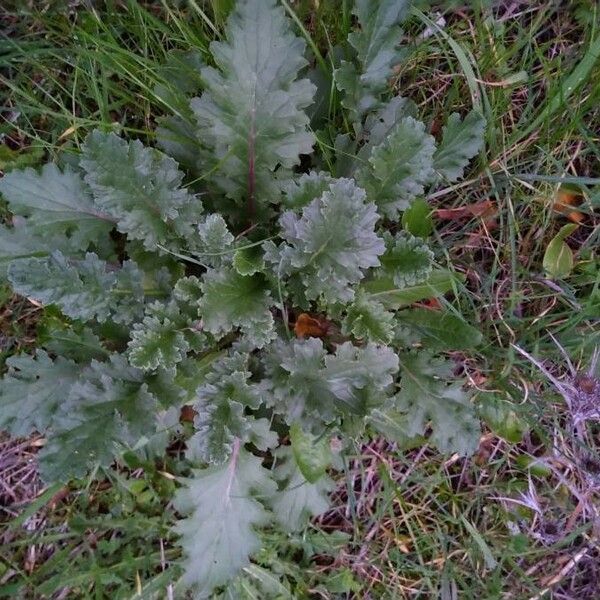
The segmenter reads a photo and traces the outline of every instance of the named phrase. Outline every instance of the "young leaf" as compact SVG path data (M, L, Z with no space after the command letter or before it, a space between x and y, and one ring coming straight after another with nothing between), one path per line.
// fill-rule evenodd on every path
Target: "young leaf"
M129 354L129 362L135 367L148 371L154 370L159 367L167 370L172 369L184 358L190 349L190 345L184 333L185 329L189 328L191 324L181 312L175 303L164 306L158 303L149 306L146 315L141 323L135 323L128 346Z
M357 187L352 180L340 179L330 185L328 190L304 208L300 217L288 210L281 216L282 237L287 242L280 247L280 269L285 273L299 272L306 289L306 297L311 300L322 296L329 302L350 302L354 295L351 285L364 277L363 270L380 264L378 258L384 251L384 241L374 232L375 224L379 218L373 203L367 203L364 191Z
M360 121L363 115L377 106L381 95L388 88L388 80L392 74L393 68L400 60L402 55L398 48L401 38L401 31L399 26L407 15L410 4L410 0L356 0L353 12L356 16L361 30L349 34L349 41L355 50L358 64L342 61L341 67L335 71L335 78L338 89L345 92L342 104L351 111L352 121Z
M253 275L260 272L264 269L264 259L263 252L260 246L254 246L237 249L234 254L233 259L233 265L236 271L241 275Z
M474 109L461 121L459 113L453 113L449 116L447 125L443 127L443 135L441 143L434 156L434 169L438 177L450 183L455 181L462 177L465 169L471 159L478 154L483 145L486 122L482 115Z
M363 166L357 174L358 183L366 189L368 198L375 202L380 212L390 220L397 221L400 212L408 208L413 199L423 194L425 185L430 181L433 175L433 157L435 150L435 142L433 137L425 132L424 124L410 117L406 117L396 124L383 142L372 149L368 166Z
M203 276L202 289L203 295L199 303L199 308L205 330L217 336L222 336L239 327L248 339L258 347L261 347L271 339L274 322L269 309L272 303L264 279L261 275L247 276L241 275L232 269L224 268L220 270L209 269Z
M356 297L353 303L347 307L346 314L342 322L342 333L345 335L352 335L359 339L365 339L381 343L389 343L393 336L393 325L394 315L390 312L386 311L382 304L374 300L370 299L367 295L360 293Z
M227 224L221 215L214 213L209 215L198 224L196 231L197 235L193 237L193 252L200 257L203 264L216 268L218 268L230 262L233 254L233 247L234 237L229 230Z
M80 367L72 361L59 357L53 362L44 350L37 350L35 357L24 355L12 356L7 359L8 372L0 382L0 428L9 430L13 436L28 436L35 430L44 433L52 424L56 413L73 383L78 379Z
M418 197L402 215L402 225L405 230L414 236L422 238L426 238L433 232L433 221L431 208L425 199Z
M326 172L321 171L319 172L312 171L302 175L298 178L289 180L283 187L284 195L282 199L282 204L286 209L299 210L303 208L316 198L321 197L323 193L329 189L330 185L334 182L334 178Z
M276 486L268 471L261 466L261 460L240 448L238 442L230 460L227 464L193 471L193 477L183 481L185 486L178 491L175 500L176 509L187 517L179 521L175 529L181 536L180 543L185 553L183 583L195 587L200 597L206 597L218 586L225 584L250 562L250 557L260 549L261 545L255 527L268 525L271 519L269 514L261 502L276 494Z
M96 130L89 135L84 144L81 165L86 172L85 180L92 190L96 204L113 217L117 222L117 228L131 239L140 240L148 250L156 249L157 244L179 247L180 239L189 237L192 231L188 213L193 212L197 218L203 210L200 201L180 186L184 175L178 170L176 161L155 149L145 147L137 140L128 142L111 133L106 134Z
M273 171L278 167L278 176L283 175L299 162L299 155L310 153L315 138L308 130L309 119L303 110L312 103L315 86L307 79L297 80L298 73L307 63L303 56L305 42L292 33L283 8L275 5L275 0L241 0L227 22L226 31L227 41L212 42L210 46L217 68L207 67L200 72L205 85L204 94L191 103L199 126L198 135L207 150L205 154L206 170L212 173L212 179L229 197L238 202L246 198L250 212L277 198L277 189Z
M478 446L480 430L479 424L467 393L463 391L460 382L449 382L452 370L442 361L434 359L423 352L419 354L403 354L400 361L402 378L401 388L395 399L395 408L404 415L406 426L406 433L409 438L424 434L429 422L432 430L429 441L443 452L456 452L462 455L472 454Z
M432 270L433 253L425 243L404 231L394 236L388 234L384 237L386 244L386 251L381 258L382 268L379 276L384 274L392 277L395 285L400 289L415 285L427 280Z
M93 242L107 236L114 224L113 218L95 205L89 189L84 183L80 176L68 167L62 173L55 164L45 164L40 173L31 168L20 171L10 171L0 181L0 190L8 202L11 210L14 214L26 217L28 231L42 239L55 241L60 240L61 249L85 250Z

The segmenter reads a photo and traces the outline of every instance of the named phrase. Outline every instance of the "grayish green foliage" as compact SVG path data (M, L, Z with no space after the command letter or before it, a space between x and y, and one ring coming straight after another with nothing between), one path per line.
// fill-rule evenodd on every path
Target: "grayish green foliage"
M238 598L240 589L259 597L287 597L276 577L249 561L261 547L262 527L293 531L327 508L330 469L341 468L344 462L331 452L332 437L361 437L367 426L402 444L415 444L425 437L442 451L468 453L476 447L479 428L468 397L443 361L427 353L396 353L417 343L431 350L470 349L480 340L475 330L450 313L435 314L407 308L413 302L459 289L454 273L432 269L433 255L422 240L397 231L400 215L432 182L458 177L481 146L483 125L476 113L450 119L438 151L410 99L384 97L399 59L400 23L410 3L396 0L357 0L354 11L359 23L335 80L343 95L345 131L326 130L335 142L310 164L332 169L301 174L315 140L306 111L316 88L299 74L308 63L304 46L276 0L240 0L228 19L223 39L210 45L214 67L202 67L197 53L171 56L155 95L175 113L162 119L157 140L186 170L160 151L109 133L93 132L86 138L77 168L14 171L1 180L0 188L15 217L0 229L0 262L15 292L51 308L42 320L38 352L11 358L0 386L0 425L18 436L41 430L48 439L39 456L43 478L49 483L86 475L125 457L162 458L172 440L187 451L174 472L192 472L176 496L183 557L183 587L193 585L195 597L208 597L221 585L223 597ZM318 338L294 339L293 325L303 310L319 319ZM430 223L419 222L428 204L413 216L410 230L430 233ZM182 91L201 95L190 103Z
M387 233L384 238L386 242L386 252L381 258L382 267L380 275L391 276L395 286L399 289L415 285L427 280L432 270L433 253L424 242L405 232L401 232L393 236Z
M158 404L156 399L149 391L140 371L128 365L124 357L113 355L108 363L93 361L65 393L59 410L55 415L52 425L53 433L40 454L41 471L44 478L50 481L67 481L71 478L83 476L94 465L109 465L112 461L117 447L134 446L142 436L150 436L155 433Z
M75 319L106 321L113 312L118 312L124 300L131 306L141 302L143 295L139 273L133 264L128 270L124 267L117 271L111 271L106 263L92 253L86 254L85 260L70 260L59 251L55 251L49 257L20 259L11 263L8 270L8 278L16 292L40 302L45 305L56 304L68 316ZM128 322L129 308L116 318Z
M404 417L406 435L410 438L425 433L427 424L431 422L431 433L429 440L439 449L444 452L457 452L464 455L472 454L478 446L480 427L469 394L462 389L461 383L453 380L450 365L423 352L419 354L405 354L401 356L402 385L395 399L395 409Z
M244 276L232 269L223 268L219 271L210 268L204 275L201 288L203 295L200 301L200 311L204 329L217 336L221 336L238 327L256 346L262 346L272 338L273 318L269 310L272 303L269 291L262 276L258 275L250 276Z
M141 240L147 249L154 250L157 244L177 246L180 239L190 237L191 227L188 221L190 214L197 216L201 213L202 207L199 200L181 187L183 173L178 170L176 161L155 149L144 147L139 141L127 142L112 133L106 134L96 131L89 135L85 143L81 164L86 173L85 180L93 191L96 203L116 220L118 229L133 239Z
M277 465L273 472L273 476L280 486L280 491L272 496L269 501L277 521L281 527L288 531L296 531L306 525L309 518L325 511L329 505L327 493L334 488L332 480L323 473L311 482L304 476L299 466L285 446L277 455Z
M27 226L31 233L45 240L52 241L55 249L59 243L61 249L85 250L93 242L106 235L115 224L111 215L98 208L95 204L90 191L78 173L67 167L62 173L55 164L45 164L40 173L30 168L24 170L7 173L0 181L0 191L8 202L12 212L26 219Z
M360 25L360 30L349 34L349 41L356 53L356 61L342 61L341 67L334 73L338 88L346 93L342 104L349 109L354 121L360 121L364 114L377 107L382 93L387 89L388 81L393 71L393 67L401 60L401 53L398 48L401 40L401 31L399 26L405 18L410 4L410 0L357 0L353 11Z
M472 110L462 121L458 113L454 113L449 116L447 124L443 128L443 135L441 143L434 156L434 168L438 176L447 182L453 182L462 177L470 159L477 155L483 146L485 126L485 120L478 111Z
M305 287L307 299L317 299L320 295L328 302L350 302L354 296L352 285L364 277L364 270L379 265L379 257L384 251L383 241L375 232L375 225L379 218L373 203L367 202L365 194L352 180L340 179L330 185L328 190L305 207L300 217L290 210L281 216L282 236L286 243L279 248L281 272L288 274L299 272Z
M353 303L347 307L347 311L342 323L342 333L346 335L351 335L359 339L365 339L380 343L388 343L392 340L393 334L393 328L394 314L386 310L380 302L369 298L367 294L359 293L356 297Z
M193 100L192 106L199 125L198 136L207 149L204 158L206 167L216 169L211 178L231 199L239 201L249 196L258 204L269 203L277 194L273 172L279 165L278 175L297 164L300 154L310 154L315 137L307 130L309 120L303 109L312 103L315 87L306 79L297 79L299 70L307 64L303 55L305 42L292 33L282 7L276 6L275 0L241 0L228 21L226 32L227 41L211 43L211 50L218 69L207 67L200 72L206 88L201 97Z
M424 124L410 117L406 117L396 124L386 138L380 145L373 147L369 159L369 166L361 168L357 175L358 182L366 189L368 197L376 203L381 214L392 220L398 220L399 212L409 207L412 200L424 192L424 186L433 178L433 157L435 150L435 142L433 137L425 132Z
M192 478L184 481L185 486L176 494L175 505L179 512L188 516L179 522L176 530L181 536L181 542L186 550L185 569L183 578L186 583L196 586L199 598L207 597L216 586L222 585L238 573L241 568L249 563L249 557L260 548L260 541L255 528L270 523L271 517L262 503L276 492L276 486L268 471L261 466L261 460L242 449L238 449L227 464L195 470Z
M5 376L0 389L0 403L2 407L0 414L0 428L9 430L16 436L28 436L35 430L42 433L52 425L55 413L60 407L71 387L78 377L80 369L73 361L58 357L54 362L44 350L37 350L35 357L24 355L7 358L8 371Z
M245 408L258 408L261 402L256 386L248 381L252 374L248 369L247 356L237 353L218 361L213 367L212 371L206 378L206 382L197 389L193 406L197 414L194 419L196 432L189 441L187 454L189 458L209 463L222 463L229 458L235 440L251 441L253 431L252 424L254 419L245 414ZM257 440L264 439L264 432L259 431Z

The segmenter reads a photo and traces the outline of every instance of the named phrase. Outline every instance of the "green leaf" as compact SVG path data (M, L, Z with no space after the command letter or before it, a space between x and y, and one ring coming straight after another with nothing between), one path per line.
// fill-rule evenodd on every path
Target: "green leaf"
M421 283L427 280L432 270L433 253L424 242L405 232L401 232L393 236L389 233L385 233L386 251L381 258L382 269L375 276L391 275L396 287L401 289Z
M486 122L482 115L476 110L472 110L462 121L458 113L453 113L449 116L447 125L443 127L443 135L441 143L434 156L434 170L438 176L447 182L454 182L462 177L465 169L471 159L478 154L483 146Z
M233 265L236 271L241 275L253 275L260 272L264 269L264 259L263 252L260 246L248 246L235 251L233 258Z
M432 358L424 352L416 354L403 354L400 359L401 373L401 388L395 399L395 409L404 416L406 423L406 433L409 438L424 434L429 423L431 427L429 441L442 452L454 452L464 455L472 454L478 446L480 427L468 394L462 388L461 382L452 380L452 370L450 365L441 360Z
M79 175L67 167L62 173L55 164L50 163L43 166L39 174L33 168L7 173L0 181L0 190L8 202L11 210L16 215L26 217L27 229L41 239L51 240L62 249L85 250L90 244L107 236L114 225L114 220L110 215L96 206L89 190Z
M9 370L0 382L0 429L8 429L13 436L28 436L35 430L43 433L52 425L55 414L69 392L70 388L77 379L81 368L72 361L58 356L53 362L46 352L38 349L34 357L26 355L13 356L5 360Z
M0 277L5 278L8 265L14 260L22 258L26 258L44 256L50 252L48 244L41 239L32 235L28 228L23 226L10 228L0 225Z
M308 432L304 431L298 423L294 423L290 428L290 438L292 451L294 459L302 475L309 483L313 483L320 479L325 473L332 461L332 454L328 437L325 436L318 438Z
M243 449L236 450L227 464L193 471L193 477L182 481L185 486L178 491L175 498L175 506L179 512L188 516L178 521L175 530L181 536L180 543L185 552L183 583L196 589L199 597L206 597L217 587L225 584L250 562L250 557L261 548L261 542L254 528L270 524L271 517L261 502L276 493L276 486L267 470L262 467L260 459L251 455Z
M155 397L149 392L141 371L128 366L124 357L114 354L109 362L104 363L93 361L81 374L79 379L62 399L61 407L52 424L53 433L40 453L40 468L43 479L48 482L60 481L65 482L74 477L81 477L95 465L107 466L127 448L134 447L141 438L151 438L156 432L159 407Z
M511 403L493 394L488 393L481 396L479 407L479 413L489 427L499 436L512 443L519 443L522 439L528 428L527 423L516 414Z
M427 280L420 284L398 288L394 282L391 276L381 275L375 279L363 283L362 287L371 299L381 302L386 308L397 309L421 300L440 296L454 289L457 283L462 281L461 276L445 269L437 269L432 271Z
M392 407L383 406L379 408L374 408L366 418L367 422L380 434L388 440L399 444L402 449L407 450L425 444L426 440L422 435L409 432L409 427L407 422L406 415Z
M393 334L393 325L394 315L390 312L386 311L382 304L376 301L372 300L365 294L359 293L352 304L347 307L346 314L342 322L342 333L345 335L352 335L359 339L364 339L387 344L392 340Z
M320 296L330 302L349 302L355 297L352 285L364 277L363 270L380 265L378 257L384 252L384 242L374 231L376 222L379 218L374 204L366 201L365 193L349 179L339 179L330 185L328 190L305 207L300 217L290 210L281 215L282 238L287 242L280 246L278 254L271 258L272 263L279 260L279 271L284 274L299 273L306 289L306 298L315 300ZM267 253L267 259L275 253Z
M269 309L272 303L264 278L260 275L246 276L241 275L232 269L224 268L218 271L211 268L203 275L202 286L203 295L199 303L204 329L217 336L222 336L238 328L242 331L250 342L260 348L272 338L274 322Z
M353 12L358 20L361 29L350 34L348 39L356 52L357 63L344 61L334 75L338 89L346 93L341 103L351 111L351 119L359 122L365 113L377 107L381 94L387 90L389 79L393 72L393 67L400 61L402 54L398 49L401 38L400 25L407 15L411 3L407 0L356 0Z
M323 474L316 480L312 482L306 479L296 462L290 458L286 447L277 453L278 462L272 476L281 484L278 492L270 497L269 502L277 521L284 530L292 532L297 531L306 525L309 519L326 511L329 507L328 492L334 488L333 481L327 476Z
M192 227L189 218L200 215L202 208L201 202L180 185L184 174L178 170L176 161L155 149L146 147L137 140L128 142L111 133L105 134L95 129L86 139L80 164L86 172L85 180L92 190L96 204L116 219L118 230L128 235L129 239L140 240L148 250L154 250L158 244L178 247L181 239L191 237Z
M59 251L55 251L49 257L20 259L12 262L8 270L8 277L16 293L32 298L45 305L56 304L66 316L76 319L107 321L113 312L123 307L123 312L116 317L123 322L130 321L139 311L143 294L141 286L141 275L133 263L125 263L120 271L110 271L108 265L93 253L87 253L84 260L70 260ZM126 302L129 306L126 311Z
M425 309L411 309L397 313L397 322L418 333L425 348L433 350L466 350L474 348L481 344L483 337L480 331L467 323L459 316L447 311L443 312Z
M225 264L230 263L233 252L233 247L234 237L229 230L227 224L221 215L214 213L209 215L197 225L197 235L192 240L192 247L195 255L200 257L203 263L214 268L218 268Z
M357 179L360 185L366 189L368 198L375 202L381 214L396 222L400 212L407 209L415 198L423 194L425 185L430 181L433 175L433 157L435 150L435 142L433 137L425 132L424 124L410 117L405 117L394 126L385 140L379 145L373 148L367 165L363 166L357 173Z
M418 197L402 215L402 225L404 229L414 236L422 238L427 238L432 232L434 227L431 208L425 199Z
M579 227L575 224L566 224L561 229L548 245L543 258L543 265L544 269L549 276L556 279L562 279L570 275L574 265L574 260L572 251L568 245L563 240L573 233Z
M100 338L89 328L66 324L61 319L49 317L40 322L37 329L39 343L51 352L79 363L87 363L93 359L101 360L107 357L109 353L102 345Z
M198 137L205 146L205 169L210 172L212 181L232 199L239 202L247 199L251 206L258 208L275 200L278 196L274 172L277 167L278 176L285 176L299 161L299 154L310 154L315 138L308 130L309 119L303 110L312 103L315 87L308 79L297 80L298 72L308 63L303 56L305 42L293 34L282 7L276 6L275 0L243 0L238 3L226 26L226 41L212 42L210 46L217 69L208 66L200 72L205 85L204 95L191 101L198 124Z
M283 188L284 195L282 201L283 206L288 209L298 210L303 208L316 198L321 197L324 192L328 190L331 184L336 180L327 173L322 171L317 172L312 171L308 173L305 173L286 182Z
M252 417L247 416L245 412L246 408L258 408L261 402L257 389L248 381L252 374L248 369L248 357L237 352L214 363L211 371L206 377L205 381L196 391L193 406L197 414L194 419L196 433L188 440L186 456L191 459L216 464L227 461L232 452L234 440L251 441L260 441L256 434L261 434L260 430L252 427ZM264 441L266 432L263 431L261 436Z
M274 343L265 359L265 366L268 377L264 383L272 397L266 399L277 412L286 414L289 424L298 421L318 433L323 432L323 425L331 422L339 415L351 414L364 415L371 406L383 403L398 367L398 358L390 348L369 343L359 348L347 342L337 347L335 355L327 355L319 338L310 338L286 343L279 341Z
M191 328L191 324L175 303L164 306L159 303L154 303L148 307L146 315L141 323L135 323L131 335L131 340L128 345L128 354L131 365L146 371L150 371L158 368L173 369L175 365L183 360L190 349L190 344L186 338L185 330ZM196 335L200 335L199 331Z

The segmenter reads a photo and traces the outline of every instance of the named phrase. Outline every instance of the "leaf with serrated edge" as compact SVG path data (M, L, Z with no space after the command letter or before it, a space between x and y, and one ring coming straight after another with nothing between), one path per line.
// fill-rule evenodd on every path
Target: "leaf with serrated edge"
M0 382L0 427L8 430L15 436L28 436L35 430L44 433L47 428L52 425L54 417L70 388L78 378L81 368L74 362L58 356L53 362L45 351L37 350L35 357L23 355L9 357L6 362L9 368L7 373Z
M475 451L478 445L480 431L479 422L469 398L469 394L462 389L461 382L452 380L451 368L441 360L432 358L424 352L417 354L403 354L400 361L402 378L401 388L396 397L395 408L405 415L407 436L411 437L424 434L427 424L431 423L432 432L428 440L442 452L456 452L462 455L470 455Z
M471 159L478 154L484 144L485 120L478 111L472 110L462 121L458 113L453 113L449 116L447 124L443 129L443 135L441 143L434 156L434 168L438 176L444 180L451 183L462 177L465 169Z
M94 194L95 203L116 220L118 229L132 239L140 240L148 250L154 250L158 244L179 247L181 238L191 237L192 227L187 216L193 206L198 216L202 209L201 202L180 185L184 174L178 170L176 161L153 148L146 147L138 140L128 142L111 133L106 134L96 130L89 135L84 143L81 165L86 172L85 180Z
M425 185L429 183L434 174L433 167L433 157L435 150L435 142L433 137L426 133L424 124L410 117L405 117L394 126L384 141L372 149L368 165L363 166L357 174L358 183L366 189L368 198L376 203L381 214L394 221L398 220L399 213L409 207L413 199L423 194Z
M114 219L105 211L95 205L89 189L84 183L80 175L67 167L62 173L55 164L50 163L43 166L39 173L31 168L20 171L10 171L0 181L0 190L8 202L11 210L14 214L26 217L27 226L29 230L41 239L51 240L56 248L56 240L60 241L63 249L86 250L90 243L107 236L114 224Z
M306 64L303 54L305 42L293 34L283 8L276 5L275 0L240 0L228 20L226 28L226 41L211 42L210 48L217 68L209 67L202 69L201 75L205 85L202 96L191 101L199 126L199 137L207 147L206 166L212 180L234 201L248 200L254 210L278 197L273 172L278 166L278 175L288 171L299 162L299 155L310 153L315 137L308 130L309 120L303 109L312 104L315 87L308 79L297 79L298 73Z
M185 486L178 491L174 501L177 511L188 516L177 522L175 531L181 535L180 543L185 553L183 583L194 586L201 597L206 597L218 586L225 584L250 562L250 557L260 549L261 543L254 528L269 524L271 517L261 502L276 493L276 486L268 471L261 466L261 460L240 448L237 442L230 461L226 464L201 470L194 470L191 478L184 480Z
M349 34L349 41L356 51L357 57L357 65L343 60L340 68L335 71L335 78L338 89L346 92L342 104L349 109L353 120L360 121L363 115L377 106L381 95L388 87L388 80L392 73L393 67L400 61L402 54L398 49L401 33L399 26L407 15L410 4L409 0L356 0L353 11L360 25L360 30Z

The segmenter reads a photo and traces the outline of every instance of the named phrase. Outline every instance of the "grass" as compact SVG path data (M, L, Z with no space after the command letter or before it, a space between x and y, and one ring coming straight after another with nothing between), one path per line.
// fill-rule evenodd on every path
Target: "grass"
M409 51L393 88L415 100L435 132L451 113L479 105L488 119L486 148L464 183L435 191L428 200L435 211L490 202L486 217L436 218L435 249L438 261L466 275L465 284L449 304L483 332L485 342L476 353L451 357L477 391L476 400L488 426L474 458L442 457L425 446L404 452L380 439L356 447L347 474L333 494L333 508L299 536L273 535L272 543L258 558L256 569L266 565L284 577L297 598L432 598L593 600L600 589L600 544L598 423L590 423L583 433L574 424L583 390L581 381L599 344L600 272L598 261L600 182L600 8L591 0L564 2L506 2L489 9L477 2L440 13L415 11L407 31ZM63 161L92 128L103 125L151 142L157 116L173 108L168 90L170 77L162 65L174 51L196 49L204 56L210 40L221 33L229 2L214 0L175 8L176 3L109 2L93 10L76 3L67 11L45 5L32 10L3 8L6 37L0 38L0 76L7 93L1 108L0 133L5 141L2 169L39 161L43 154ZM110 472L104 482L82 481L65 490L41 488L33 460L39 439L2 441L1 475L4 522L0 560L0 598L170 598L178 554L167 525L173 517L169 503L177 466L129 462L123 472ZM566 280L549 280L541 263L549 242L567 220L554 206L558 190L567 183L576 187L583 222L567 242L576 254L576 268ZM287 2L327 64L330 50L351 28L350 2ZM3 356L34 343L40 309L5 294L0 324ZM338 118L335 96L326 108L327 119ZM326 130L318 138L327 144Z

